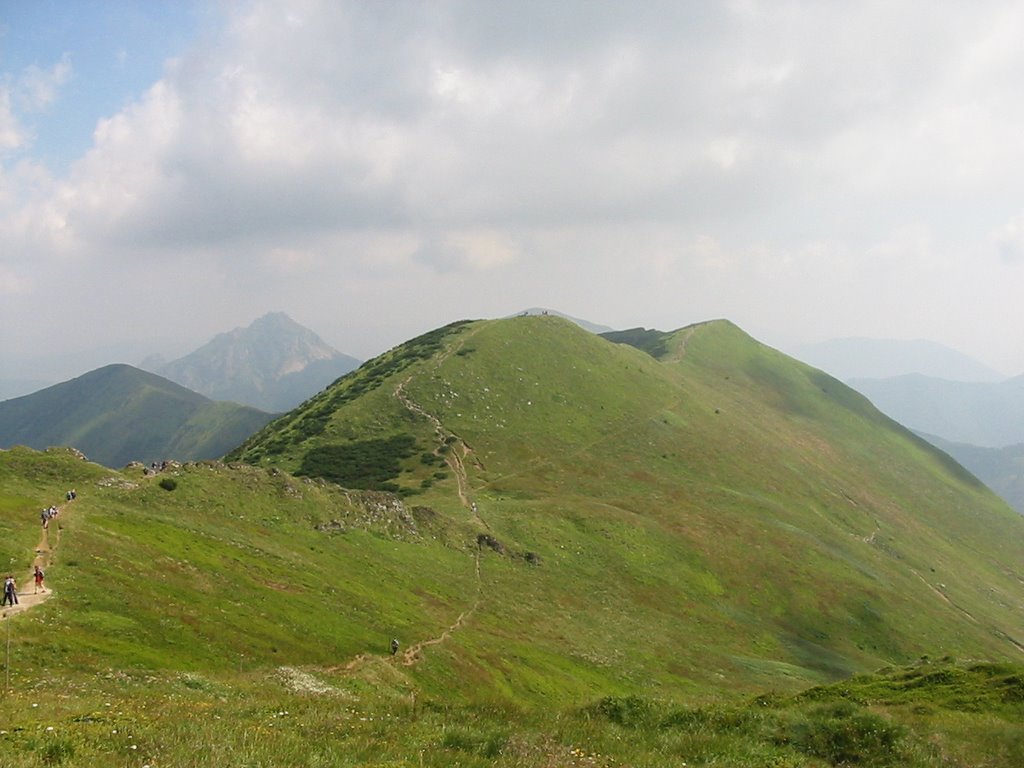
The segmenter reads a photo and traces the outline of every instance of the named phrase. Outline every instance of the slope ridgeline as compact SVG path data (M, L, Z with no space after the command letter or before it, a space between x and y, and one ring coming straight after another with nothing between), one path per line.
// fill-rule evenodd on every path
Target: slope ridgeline
M497 554L484 560L485 601L472 622L449 641L450 664L471 667L492 683L500 678L522 695L540 677L555 686L682 684L765 685L834 677L931 653L1019 656L1024 626L1019 608L1022 520L951 459L875 410L866 399L833 378L763 346L726 321L708 322L655 337L641 333L644 351L585 333L559 318L544 316L453 324L394 348L255 435L229 458L345 484L392 491L474 531Z

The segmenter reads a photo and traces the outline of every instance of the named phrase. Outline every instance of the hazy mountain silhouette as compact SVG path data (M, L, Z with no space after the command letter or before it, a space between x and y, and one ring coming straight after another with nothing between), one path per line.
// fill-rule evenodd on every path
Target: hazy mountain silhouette
M952 381L915 374L885 379L851 379L848 383L867 397L881 410L907 427L957 443L964 443L984 447L997 448L1024 442L1024 375L996 383L964 382Z
M216 458L270 420L270 414L233 403L218 403L159 376L127 365L115 364L92 371L76 378L22 397L0 402L0 447L19 445L42 449L52 446L72 446L96 462L117 468L134 459L146 463L167 459L184 460Z
M1024 443L997 448L991 448L953 442L925 433L918 433L924 438L946 452L981 480L1019 513L1024 514Z
M359 361L334 349L312 331L297 323L283 312L265 314L247 327L220 334L203 346L188 355L154 368L154 372L212 399L237 402L272 412L288 411L359 365Z
M852 337L790 347L786 351L798 359L823 370L843 381L854 379L876 379L915 374L955 381L976 382L997 382L1007 377L967 355L932 341L922 340L901 340Z

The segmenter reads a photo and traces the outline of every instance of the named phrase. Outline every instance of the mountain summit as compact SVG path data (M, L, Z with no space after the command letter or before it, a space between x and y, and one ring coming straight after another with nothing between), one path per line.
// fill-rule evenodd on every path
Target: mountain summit
M1024 647L1021 583L1023 520L950 458L882 414L842 382L755 341L727 320L712 321L665 333L639 329L614 335L618 345L554 316L527 317L454 323L407 342L376 358L256 434L229 458L372 492L389 491L407 500L410 515L430 522L431 535L460 537L487 553L471 627L451 638L444 664L536 697L549 690L583 688L599 677L608 685L678 685L681 677L697 685L728 686L820 681L932 655L1016 658ZM407 568L423 574L431 567L426 557ZM470 610L467 604L445 606L448 615Z
M265 314L247 327L220 334L205 345L183 357L158 367L154 372L212 399L233 401L273 412L287 411L358 365L359 361L332 348L312 331L297 323L283 312Z

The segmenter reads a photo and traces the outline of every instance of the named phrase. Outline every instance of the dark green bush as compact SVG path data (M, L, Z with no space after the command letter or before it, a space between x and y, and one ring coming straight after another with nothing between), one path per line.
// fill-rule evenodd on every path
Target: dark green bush
M834 765L888 766L902 764L904 729L880 716L847 701L814 708L805 717L789 724L781 740L804 754L820 758Z
M175 479L168 477L164 477L159 482L159 486L167 491L172 491L176 489L177 483Z
M296 475L318 477L334 482L345 487L398 492L399 486L391 481L401 473L401 460L414 455L416 441L413 435L401 434L383 439L373 439L320 446L309 451L304 457Z

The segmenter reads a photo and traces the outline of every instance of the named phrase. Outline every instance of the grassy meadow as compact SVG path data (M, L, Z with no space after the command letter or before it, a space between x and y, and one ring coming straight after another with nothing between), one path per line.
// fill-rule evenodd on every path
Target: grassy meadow
M945 457L884 417L842 384L755 342L729 323L706 324L642 341L651 353L591 336L552 316L454 324L391 350L270 425L222 462L175 464L157 475L99 467L61 449L0 451L0 552L26 580L38 534L38 511L75 486L80 496L56 520L58 544L46 573L52 599L1 624L10 635L9 682L0 706L0 766L955 766L1014 766L1024 757L1021 585L1023 520Z

